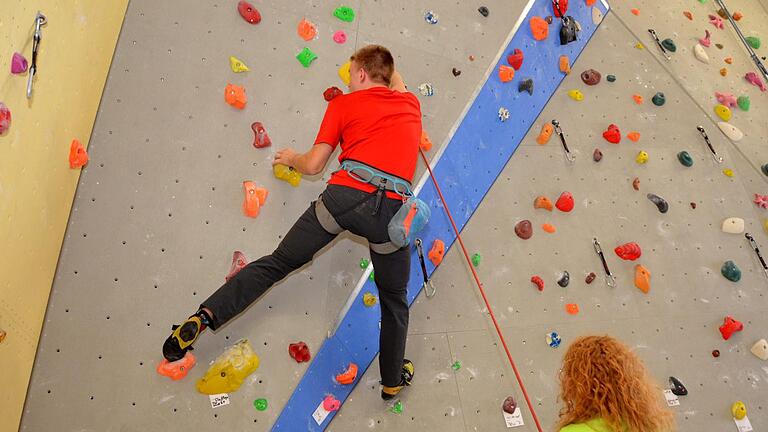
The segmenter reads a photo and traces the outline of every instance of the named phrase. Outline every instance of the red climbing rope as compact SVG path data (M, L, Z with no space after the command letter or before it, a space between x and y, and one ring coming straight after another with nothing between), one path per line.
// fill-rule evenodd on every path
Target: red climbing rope
M481 294L505 351L510 364L511 365L528 407L539 432L543 432L541 425L533 407L525 387L497 321L490 304L487 298L481 283L462 240L458 229L453 219L443 195L426 157L420 148L420 153L445 209L445 211L451 223L464 255L469 265L478 288Z

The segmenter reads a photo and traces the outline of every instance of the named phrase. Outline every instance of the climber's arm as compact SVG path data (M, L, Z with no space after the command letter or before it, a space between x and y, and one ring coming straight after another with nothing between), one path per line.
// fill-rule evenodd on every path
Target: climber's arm
M330 144L322 143L314 144L308 152L300 154L289 148L278 151L272 164L283 164L291 167L303 174L308 175L314 175L320 173L324 168L334 150Z

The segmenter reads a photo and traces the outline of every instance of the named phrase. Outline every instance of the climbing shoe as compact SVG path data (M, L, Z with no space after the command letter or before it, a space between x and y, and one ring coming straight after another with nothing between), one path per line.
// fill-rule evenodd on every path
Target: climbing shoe
M163 346L163 355L170 363L181 359L185 356L186 352L193 349L191 345L194 343L200 334L206 327L205 323L209 323L210 319L206 313L202 310L191 316L181 325L172 325L173 332L166 340Z
M382 399L386 401L390 400L397 396L406 386L410 386L414 375L414 364L409 360L404 358L400 384L394 387L383 386L381 394Z

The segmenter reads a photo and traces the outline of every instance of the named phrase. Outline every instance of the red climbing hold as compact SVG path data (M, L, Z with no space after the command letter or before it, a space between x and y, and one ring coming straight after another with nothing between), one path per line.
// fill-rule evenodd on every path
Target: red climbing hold
M252 24L258 24L261 20L261 16L259 12L253 5L246 1L242 0L238 4L238 11L243 18L248 22Z
M531 277L531 282L536 285L539 291L543 291L544 287L544 282L542 278L536 275Z
M0 136L6 133L10 127L11 121L11 112L6 105L2 102L0 102Z
M524 55L521 49L515 48L513 54L508 55L507 60L510 66L512 66L515 70L519 70L521 67L524 59Z
M532 237L533 231L531 222L528 220L522 220L516 224L514 229L516 234L519 237L526 240Z
M594 272L590 272L585 278L585 283L587 284L591 284L594 280L596 278L596 274Z
M74 139L71 143L70 151L69 156L69 160L70 168L74 169L80 168L88 163L89 157L85 149L78 139Z
M610 124L607 130L603 132L602 136L610 143L617 144L621 141L621 133L617 125L613 124Z
M267 147L271 145L271 140L268 135L262 123L260 122L254 122L251 126L254 133L254 137L253 146L256 148L262 148Z
M324 99L328 102L329 102L336 97L342 95L343 91L337 87L333 86L326 89L323 94Z
M298 363L304 362L308 362L311 357L310 352L308 347L305 343L300 341L301 342L290 344L288 350L291 357Z
M229 272L225 277L225 281L229 281L233 277L243 268L248 264L246 256L240 251L234 251L231 266Z
M621 259L633 261L637 259L641 256L641 248L637 243L631 242L619 246L614 249L615 252Z
M552 0L552 4L554 16L560 18L561 16L561 11L563 14L567 12L568 6L568 0Z
M733 334L733 333L738 332L743 330L743 324L730 316L726 316L723 324L719 328L721 334L724 340L728 340Z
M569 212L573 209L575 205L573 195L569 192L563 192L555 203L555 207L564 212Z

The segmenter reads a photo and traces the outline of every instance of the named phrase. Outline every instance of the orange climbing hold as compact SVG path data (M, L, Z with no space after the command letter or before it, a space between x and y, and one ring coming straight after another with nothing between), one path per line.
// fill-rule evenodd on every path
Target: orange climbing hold
M70 168L74 169L80 168L88 163L89 157L85 149L81 143L77 139L73 139L71 143L69 156L69 160Z
M692 13L689 11L683 11L683 15L687 18L692 21L693 19Z
M547 144L554 130L553 126L549 123L545 123L542 127L541 131L537 138L537 143L541 145Z
M182 359L173 362L169 362L167 359L163 359L158 365L156 369L157 373L170 378L175 381L178 380L183 379L187 374L196 364L196 359L191 351L187 351L185 355Z
M627 138L632 141L634 142L638 142L640 138L640 133L635 131L631 131L633 132L628 133Z
M244 109L247 103L247 98L244 87L231 84L228 84L225 89L225 95L224 93L225 100L228 104L238 109Z
M569 314L574 315L578 314L579 312L579 308L578 304L574 303L568 303L570 304L566 304L566 310Z
M445 250L445 245L442 240L436 239L433 244L428 254L428 259L434 264L432 265L438 266L441 262L444 256Z
M505 83L513 80L515 73L515 69L511 67L504 65L500 65L498 73L500 80Z
M641 265L635 265L635 275L634 282L635 286L643 292L647 294L650 289L650 277L651 275L649 271Z
M719 72L720 72L720 75L724 77L727 76L728 71L727 68L721 68Z
M552 211L553 209L553 204L550 199L545 196L539 196L535 199L534 204L534 208L537 209L541 208L546 210L548 211Z
M734 63L733 62L733 58L732 57L728 57L724 59L725 63L730 64Z
M634 94L632 97L636 104L641 105L639 104L643 104L644 100L643 96L638 94Z
M345 385L352 384L357 376L358 370L358 366L354 363L349 363L348 369L344 372L335 376L336 380L339 384Z
M743 14L738 11L737 11L732 14L732 18L736 21L741 21L739 20L743 18Z
M553 225L546 223L542 225L542 228L545 232L550 233L554 233L556 232L556 228Z
M640 14L640 10L635 8L633 8L632 10L631 8L631 13L636 16L639 16Z
M244 196L243 211L246 216L254 218L258 216L260 211L260 207L263 206L268 194L268 189L256 187L256 184L252 181L244 181L243 183L245 198Z
M422 129L422 132L420 140L420 148L425 152L426 152L430 151L432 147L432 143L426 131Z
M548 35L548 25L546 21L540 17L535 16L530 19L529 23L532 33L535 40L540 41L546 39Z
M571 70L570 66L570 62L568 56L564 55L563 55L559 57L559 68L561 72L565 74L569 74Z
M596 2L596 0L585 0L586 5L589 6L593 6Z
M298 25L298 35L306 41L312 40L317 34L317 29L315 24L303 18Z

